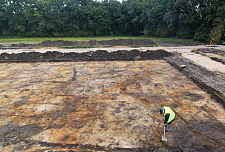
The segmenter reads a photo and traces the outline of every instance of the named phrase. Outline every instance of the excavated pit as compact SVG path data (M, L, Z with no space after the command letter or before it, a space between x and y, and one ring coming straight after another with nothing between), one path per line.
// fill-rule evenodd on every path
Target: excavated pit
M141 52L137 50L131 51L121 51L113 52L101 51L81 53L65 53L53 52L39 53L35 52L16 54L3 53L0 57L0 81L0 94L1 98L0 113L0 151L225 151L225 116L223 99L224 95L224 78L216 75L182 57L171 54L163 50ZM173 108L177 115L170 131L166 135L168 142L162 142L163 130L163 118L159 113L159 109L166 105ZM215 91L213 87L220 88ZM185 64L185 68L180 67Z

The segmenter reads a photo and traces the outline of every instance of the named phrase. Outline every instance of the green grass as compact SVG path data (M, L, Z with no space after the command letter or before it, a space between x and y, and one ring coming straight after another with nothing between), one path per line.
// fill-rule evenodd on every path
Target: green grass
M88 41L93 40L102 41L106 40L121 39L150 39L154 42L159 41L193 41L191 40L182 39L172 38L159 38L155 37L139 36L100 36L98 37L64 37L66 38L60 37L50 37L46 38L38 37L17 38L0 38L0 43L41 43L41 42L49 40L52 41L62 40L67 41Z

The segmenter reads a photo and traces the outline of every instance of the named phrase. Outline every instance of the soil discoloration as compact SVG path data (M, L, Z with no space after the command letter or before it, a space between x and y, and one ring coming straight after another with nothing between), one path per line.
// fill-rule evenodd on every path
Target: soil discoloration
M208 70L205 68L201 66L196 64L190 60L181 56L174 55L173 57L166 57L165 59L172 65L181 71L182 73L190 78L201 87L214 96L219 101L225 106L225 88L224 90L225 82L225 78L213 72ZM182 65L185 65L185 67L182 67Z
M164 60L146 60L144 61L94 61L72 62L48 62L26 63L1 63L1 77L0 94L3 98L1 99L0 122L0 151L41 151L46 150L51 151L161 151L184 151L209 150L213 149L219 151L225 150L224 135L224 107L208 94ZM176 120L173 123L171 130L166 135L168 139L166 143L161 141L163 134L163 118L159 113L159 109L166 105L172 107L177 114ZM76 79L72 78L76 75Z
M225 64L225 51L220 50L216 49L209 48L205 48L201 49L197 50L198 51L194 53L198 53L204 56L206 56L212 59L213 60L217 61L218 62L222 62L220 63Z
M1 62L0 71L0 94L1 98L0 103L0 151L225 151L225 131L224 90L225 82L224 78L202 67L179 55L169 53L163 50L141 52L137 50L110 52L100 50L95 52L74 53L47 52L42 54L35 52L15 54L2 53L0 57ZM164 106L169 106L176 112L176 119L167 135L168 141L162 143L163 129L163 118L158 111Z

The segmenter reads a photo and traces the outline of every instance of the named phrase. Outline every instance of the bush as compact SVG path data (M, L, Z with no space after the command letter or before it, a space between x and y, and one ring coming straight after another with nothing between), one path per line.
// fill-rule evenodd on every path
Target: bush
M222 35L223 29L224 31L224 26L222 25L217 25L219 26L215 26L210 32L210 35L212 42L219 43L220 41L220 39Z

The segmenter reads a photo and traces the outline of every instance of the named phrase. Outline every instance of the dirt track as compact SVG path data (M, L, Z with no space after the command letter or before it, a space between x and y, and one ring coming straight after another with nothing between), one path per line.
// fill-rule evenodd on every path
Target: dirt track
M209 82L217 88L219 84L223 92L225 79L193 63L187 59L183 60L178 54L174 55L161 51L141 52L137 51L123 51L115 52L114 57L107 52L103 51L92 52L81 54L87 61L75 62L63 62L62 59L74 58L73 56L55 52L43 54L35 53L29 55L26 59L46 59L46 61L62 61L60 62L44 62L18 63L14 62L1 63L0 90L1 99L0 116L0 151L99 151L225 151L225 113L222 99L212 98L218 91L211 88L212 94L208 94L204 89L210 87L200 85L202 89L192 81L205 79L209 78ZM177 117L172 126L171 130L167 134L168 142L161 142L161 138L163 134L162 118L159 114L159 109L165 105L170 106L175 110ZM1 60L21 60L28 55L24 53L19 55L13 54L11 59L9 54L1 54ZM211 81L215 80L215 76L220 83L215 84ZM179 66L185 63L187 67L183 69ZM167 61L163 60L163 57L167 57ZM119 58L115 62L115 56ZM202 77L203 73L207 78Z

